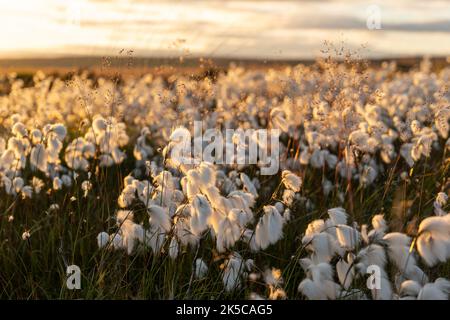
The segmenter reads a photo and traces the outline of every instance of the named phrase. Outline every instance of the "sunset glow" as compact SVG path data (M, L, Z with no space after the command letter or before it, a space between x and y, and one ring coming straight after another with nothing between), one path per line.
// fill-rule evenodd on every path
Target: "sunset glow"
M343 41L349 49L358 50L362 55L372 57L382 56L450 55L450 7L446 1L427 1L426 6L420 1L377 1L376 5L380 8L382 30L369 30L366 24L368 7L374 3L367 1L159 1L121 0L106 1L92 0L24 0L14 1L0 0L0 22L2 29L0 36L0 56L7 57L27 56L88 55L101 55L125 48L145 56L177 56L181 55L262 58L310 58L319 54L325 40L339 43Z

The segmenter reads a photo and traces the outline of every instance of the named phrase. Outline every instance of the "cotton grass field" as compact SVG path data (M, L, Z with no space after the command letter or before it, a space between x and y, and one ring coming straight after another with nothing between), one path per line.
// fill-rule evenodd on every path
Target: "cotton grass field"
M450 110L450 64L436 70L428 60L408 70L399 70L393 61L373 67L357 61L323 59L311 65L253 68L234 66L215 72L148 74L124 77L95 75L87 72L58 76L37 72L27 78L11 73L0 76L0 297L4 299L394 299L450 299L450 145L449 132ZM195 153L177 158L172 150L206 144L202 137L194 138L194 122L223 134L228 129L268 129L270 139L277 130L278 150L253 135L246 137L238 130L222 147L227 152L247 155L254 144L278 161L276 173L262 174L268 159L259 155L256 163L206 161ZM67 288L67 266L77 265L81 272L81 289ZM378 277L368 283L375 267ZM187 145L179 137L192 136Z

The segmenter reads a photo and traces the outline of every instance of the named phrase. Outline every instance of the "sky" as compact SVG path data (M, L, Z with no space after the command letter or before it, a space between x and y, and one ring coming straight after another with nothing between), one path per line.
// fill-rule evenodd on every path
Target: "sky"
M325 40L336 47L343 47L363 57L399 57L424 55L437 56L450 56L450 0L391 0L357 1L353 0L247 1L192 1L98 0L0 0L0 58L47 57L79 55L116 55L120 49L133 50L134 56L165 57L169 56L246 58L255 59L310 59L320 55L331 45L324 45Z

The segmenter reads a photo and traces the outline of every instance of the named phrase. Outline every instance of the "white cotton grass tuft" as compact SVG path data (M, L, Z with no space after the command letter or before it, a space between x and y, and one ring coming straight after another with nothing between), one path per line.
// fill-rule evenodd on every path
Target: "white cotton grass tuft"
M403 272L407 272L416 264L415 258L410 252L411 241L410 237L402 233L397 232L393 232L385 235L383 239L388 245L387 252L389 257L393 261L397 268Z
M99 116L95 116L92 122L92 127L95 133L100 133L106 130L108 125L106 120L103 117Z
M50 205L48 210L49 212L53 212L53 213L59 210L60 208L58 204L54 203Z
M400 299L403 300L413 300L417 299L417 297L422 288L422 286L417 282L413 280L407 280L403 282L402 281L401 286L399 291Z
M324 232L326 233L315 233L311 235L307 235L302 239L302 243L307 246L306 247L312 254L311 258L317 263L324 262L328 262L340 251L339 249L337 240L331 234Z
M252 194L255 198L258 197L258 193L256 188L253 183L250 179L245 173L241 173L240 176L242 182L244 187L244 191L246 191Z
M292 213L290 208L286 208L283 212L283 218L285 222L289 222L290 221L292 217Z
M92 183L88 180L86 180L82 182L81 187L81 188L84 192L83 196L86 198L89 192L93 187Z
M335 208L333 208L328 210L328 214L331 220L335 226L340 224L341 225L346 225L348 216L346 212L343 208L339 207Z
M264 273L264 280L267 285L275 287L279 286L284 283L283 282L282 274L281 270L276 268L271 268L273 269L266 269Z
M245 270L245 264L241 257L238 253L234 252L228 258L224 263L223 267L224 267L222 278L225 290L228 292L231 292L235 290L240 288L242 284L242 278L241 280L242 275Z
M289 189L287 189L283 191L282 199L284 204L287 206L292 206L293 203L295 198L295 192Z
M28 133L28 132L24 124L20 122L18 122L14 124L11 131L12 133L13 134L18 137L23 137L27 135Z
M436 197L436 203L442 207L446 205L448 201L448 196L447 194L443 192L439 192Z
M63 186L63 182L62 181L59 177L55 177L53 180L53 189L56 190L61 190Z
M307 274L307 278L306 278L299 284L298 290L306 297L310 300L317 300L336 299L339 295L340 291L339 286L333 280L333 271L331 266L327 263L322 263L316 264L312 263L309 259L305 259L301 264Z
M367 229L367 225L363 225L361 229L361 235L363 239L367 244L370 242L380 242L385 234L388 228L387 224L382 214L377 214L379 215L374 215L371 221L372 227L373 229L368 232Z
M179 253L179 246L178 242L175 237L173 237L170 242L169 247L169 255L172 260L176 259Z
M23 179L24 178L19 177L15 177L12 182L12 186L15 192L15 193L19 193L23 188L25 183Z
M439 192L437 196L436 195L436 199L433 204L434 208L434 211L435 215L440 216L444 216L448 213L442 208L447 204L448 200L448 196L447 194L443 192Z
M194 268L194 272L195 276L197 279L201 279L205 277L206 276L208 271L208 267L206 263L200 258L197 258L195 261Z
M55 123L57 124L48 124L44 126L43 131L44 135L51 139L56 139L60 141L64 140L67 134L67 130L64 124L60 123Z
M202 162L198 168L200 181L200 187L204 190L209 187L211 187L215 185L215 176L213 171L212 166L210 163Z
M171 223L169 215L166 209L160 206L156 205L149 205L148 209L149 219L149 224L164 231L169 232L171 228Z
M320 285L308 278L305 278L300 284L298 288L298 291L302 293L302 294L310 300L326 300L327 298L326 294L325 294Z
M255 234L255 241L258 246L262 249L266 249L270 244L274 244L276 242L281 238L282 234L283 222L283 218L276 208L277 207L271 206L266 206L262 209L264 210L264 215L260 219L256 227Z
M142 226L134 223L131 219L126 219L120 224L121 242L121 248L125 249L128 255L130 255L133 253L135 246L138 242L140 237L142 237Z
M227 249L232 248L241 235L241 230L239 226L239 222L237 220L235 215L229 214L221 220L217 234L216 245L218 252L223 252Z
M104 232L100 232L97 236L97 244L99 248L104 248L109 243L110 237L108 233Z
M295 192L299 192L302 185L302 179L298 176L288 170L284 170L282 173L282 181L286 188Z
M372 225L373 229L369 231L367 226L363 225L360 232L358 225L354 223L352 227L346 224L347 216L344 210L340 208L333 208L328 211L330 218L326 220L319 219L311 222L307 228L302 243L310 254L308 258L303 258L299 261L306 274L306 278L301 281L298 288L302 295L309 299L367 299L365 295L354 292L353 286L356 279L367 276L367 271L369 267L377 266L381 272L379 280L381 284L380 288L376 287L370 290L372 300L386 300L395 298L406 299L417 299L422 291L421 298L432 296L438 298L447 297L447 293L439 288L447 288L442 279L438 282L438 286L429 283L429 278L417 264L417 257L411 237L399 232L385 233L388 227L383 215L375 215L372 219ZM441 237L441 243L446 243L444 239L450 239L446 234L449 230L445 224L449 219L447 215L443 217L434 217L426 218L420 225L417 241L427 233L431 233L434 238ZM435 264L449 259L439 255L434 247L430 245L423 260L436 258ZM388 265L388 257L396 272L394 285L385 269ZM338 283L334 283L333 269L337 275ZM424 257L419 246L417 242L419 254ZM436 241L431 243L436 246Z
M444 262L450 258L450 214L443 216L439 216L429 217L425 219L420 223L416 243L418 251L421 256L429 266L433 266L440 262Z
M359 262L356 265L356 269L362 274L366 273L370 267L376 267L380 269L381 275L383 275L384 269L387 262L386 254L384 250L380 245L374 244L370 244L370 245L359 251L356 256L355 260Z
M284 132L287 132L289 129L289 123L286 119L286 117L285 113L282 108L276 107L277 108L272 108L270 115L271 122L275 128L279 129Z
M164 245L166 242L166 235L161 229L157 228L151 228L146 230L145 229L144 238L144 242L145 246L149 247L156 253L161 253Z
M372 224L373 228L379 232L384 233L387 229L387 225L383 215L381 214L377 214L379 215L374 215L372 219Z
M123 240L121 235L117 233L112 233L110 236L110 241L114 249L118 250L123 248Z
M24 231L22 234L21 238L23 239L21 240L25 240L24 241L29 239L31 237L31 233L28 231Z
M418 300L449 300L450 296L450 281L446 279L442 278L438 278L434 283L429 283L425 284L418 294L417 297Z
M361 238L360 236L360 232L354 228L346 225L340 224L336 226L336 232L339 243L342 247L349 250L353 250L358 244Z
M190 207L182 205L177 209L177 212L174 218L174 233L182 246L189 246L189 245L193 246L197 245L198 241L199 241L199 237L193 234L190 228L189 222L187 217L180 216L180 214L184 209L182 208L189 208L190 211Z
M261 300L265 300L262 296L257 293L253 292L251 292L249 296L249 300L254 300L256 301Z
M354 260L354 256L350 253L347 258L348 261L343 260L345 259L340 259L336 264L336 270L338 277L339 281L343 288L347 290L350 286L353 281L354 278L356 273L354 265L353 266Z
M253 216L251 210L250 212L242 209L240 209L235 208L230 210L228 214L228 218L234 223L238 225L240 228L245 227L248 223L252 222Z
M209 202L207 198L200 194L194 196L192 202L192 206L190 222L192 232L196 235L200 235L206 229L208 225L208 221L212 215L213 211Z
M132 221L134 216L133 212L129 210L118 210L116 214L116 219L117 223L119 226L125 222L127 220L128 220Z
M33 168L37 169L43 172L47 172L47 153L44 146L41 144L37 144L32 148L30 156L30 163L32 167Z
M31 183L35 193L39 194L45 185L45 183L40 179L34 176Z
M285 290L281 288L277 288L269 287L270 292L269 295L268 299L271 300L283 300L287 298Z
M122 191L118 199L118 203L121 208L125 208L131 205L135 199L136 197L136 189L134 186L130 185L126 185L126 186Z
M269 290L268 300L283 300L287 298L286 292L285 291L282 286L284 282L284 280L282 277L282 272L280 269L274 268L268 269L270 268L266 269L263 276L264 280L265 283Z

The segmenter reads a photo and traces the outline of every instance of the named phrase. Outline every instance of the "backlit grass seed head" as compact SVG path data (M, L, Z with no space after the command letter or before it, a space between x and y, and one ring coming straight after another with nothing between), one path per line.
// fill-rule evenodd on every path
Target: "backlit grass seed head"
M28 240L31 236L31 235L29 231L24 231L26 232L23 232L22 236L22 240L25 240L23 241Z

